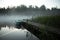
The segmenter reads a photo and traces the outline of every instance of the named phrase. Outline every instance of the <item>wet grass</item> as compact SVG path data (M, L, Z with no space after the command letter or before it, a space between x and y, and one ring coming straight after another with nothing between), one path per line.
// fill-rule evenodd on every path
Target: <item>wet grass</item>
M34 18L33 19L32 21L42 24L49 26L51 26L55 27L60 28L60 16L42 16Z
M43 27L40 28L41 34L39 35L41 39L42 40L59 40L60 35L55 33L49 32L51 31L46 31L45 28L47 26L50 27L60 28L60 16L42 16L34 18L33 19L32 21L42 24L45 24L41 26ZM45 25L46 25L46 26L45 26Z

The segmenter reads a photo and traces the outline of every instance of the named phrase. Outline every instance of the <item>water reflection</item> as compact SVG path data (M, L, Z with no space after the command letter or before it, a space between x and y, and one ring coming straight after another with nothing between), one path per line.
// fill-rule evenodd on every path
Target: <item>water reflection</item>
M25 29L17 29L13 27L9 27L8 26L4 27L1 27L0 34L0 40L40 40L28 31Z
M34 38L32 34L28 32L26 32L26 36L27 40L36 40L32 38Z

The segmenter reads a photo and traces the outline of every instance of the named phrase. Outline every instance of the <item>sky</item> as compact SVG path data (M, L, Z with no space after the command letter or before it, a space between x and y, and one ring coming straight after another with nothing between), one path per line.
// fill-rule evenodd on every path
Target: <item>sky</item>
M30 5L36 6L35 5L39 7L42 5L44 5L48 8L50 8L55 7L60 8L60 7L59 3L60 5L60 0L0 0L0 7L3 7L7 8L9 6L10 7L22 5L22 4L27 6L28 7Z

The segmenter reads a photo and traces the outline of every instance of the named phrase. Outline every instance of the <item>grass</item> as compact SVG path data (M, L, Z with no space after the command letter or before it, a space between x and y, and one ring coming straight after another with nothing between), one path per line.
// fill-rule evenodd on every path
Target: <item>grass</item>
M39 17L33 18L32 21L42 24L45 24L41 27L43 28L40 28L40 31L43 33L40 34L41 38L41 40L58 40L58 37L57 39L58 36L55 36L58 34L53 33L49 31L50 32L45 31L45 25L53 27L60 28L60 16L41 16Z
M41 24L48 25L46 26L51 26L60 28L60 16L43 16L34 18L33 19L32 21L37 22Z

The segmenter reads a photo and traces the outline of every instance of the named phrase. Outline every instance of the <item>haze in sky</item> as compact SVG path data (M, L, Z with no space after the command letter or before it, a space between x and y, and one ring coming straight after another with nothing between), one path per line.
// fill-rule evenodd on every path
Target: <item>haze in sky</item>
M23 4L27 6L31 5L35 6L36 5L39 7L44 4L47 8L55 7L60 8L60 0L0 0L0 7L6 7L7 9L8 6L13 7L14 6L18 6Z

